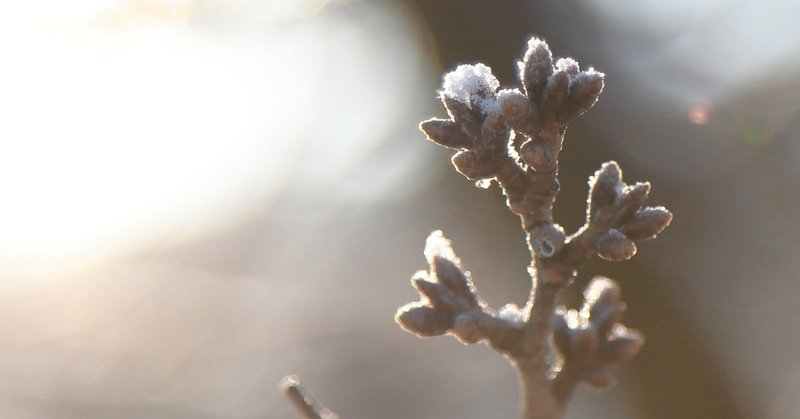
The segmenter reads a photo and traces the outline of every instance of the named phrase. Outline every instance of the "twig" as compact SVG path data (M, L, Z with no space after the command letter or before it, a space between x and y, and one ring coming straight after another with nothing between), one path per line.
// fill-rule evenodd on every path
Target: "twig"
M554 61L546 42L532 37L518 68L522 89L499 89L499 83L485 64L463 65L445 76L441 99L451 118L426 120L419 127L433 143L459 151L451 159L458 172L485 188L495 179L505 194L510 211L519 216L532 258L530 270L532 283L529 299L522 310L510 303L495 313L478 297L470 277L441 231L430 234L424 252L431 269L417 273L411 281L423 298L398 309L395 319L406 330L423 337L450 333L466 344L486 340L493 348L507 356L518 371L522 390L522 417L528 419L560 419L579 381L595 387L606 387L615 381L608 367L635 356L644 341L642 335L620 324L625 307L616 284L607 278L595 278L584 292L584 306L578 311L557 306L560 292L573 282L578 268L594 254L611 261L625 261L637 253L634 241L652 239L670 223L673 215L663 207L642 207L651 187L649 183L624 184L617 162L606 162L591 178L585 225L569 237L553 220L552 205L559 190L558 163L567 123L593 106L604 86L604 74L591 69L581 71L577 62L567 57ZM552 362L551 341L560 356L560 362Z
M298 376L294 375L286 375L280 382L279 386L281 390L290 400L300 414L303 419L338 419L338 415L333 412L316 401L311 394L302 384Z

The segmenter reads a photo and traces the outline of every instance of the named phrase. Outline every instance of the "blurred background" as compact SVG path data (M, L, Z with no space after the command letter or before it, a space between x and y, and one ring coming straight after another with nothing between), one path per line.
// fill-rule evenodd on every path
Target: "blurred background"
M0 12L0 416L10 418L296 418L276 386L283 374L298 373L321 401L345 418L515 418L518 384L509 363L483 345L463 346L450 337L420 340L397 327L391 319L397 307L418 297L407 280L425 266L421 247L431 230L444 229L490 306L524 302L529 286L526 269L529 260L518 220L506 210L497 187L480 191L450 168L448 152L426 141L416 127L420 119L446 115L435 96L443 73L460 63L485 62L506 86L515 83L514 67L530 34L546 38L556 56L570 56L607 74L605 91L595 108L570 126L561 160L562 191L556 204L556 220L572 232L583 222L587 177L606 160L618 160L628 181L653 181L652 204L668 206L675 214L674 224L628 263L590 262L564 296L566 304L577 305L581 288L596 274L620 280L629 309L625 322L649 338L640 356L618 369L620 384L604 392L578 390L568 418L800 418L799 306L800 284L800 142L800 44L800 3L787 0L568 1L386 0L31 0L4 3Z

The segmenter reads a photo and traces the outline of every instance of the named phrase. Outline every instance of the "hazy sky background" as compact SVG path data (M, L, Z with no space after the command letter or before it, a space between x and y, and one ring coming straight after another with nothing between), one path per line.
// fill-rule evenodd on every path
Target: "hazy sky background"
M425 141L415 126L425 117L445 115L435 96L443 73L458 63L484 61L508 86L528 35L547 38L556 56L570 56L607 74L607 87L596 108L572 125L566 137L556 218L570 231L578 227L584 210L587 177L605 160L618 160L628 181L653 180L652 202L674 211L674 225L626 264L590 263L564 299L570 304L593 274L618 278L630 309L626 321L649 337L641 356L620 370L620 385L604 393L579 390L568 417L790 418L799 416L800 370L796 365L800 243L798 145L800 3L784 0L755 3L738 0L673 1L526 1L96 0L28 0L0 5L0 195L0 416L14 418L287 418L294 414L275 386L283 374L300 373L318 397L345 418L515 417L517 382L508 363L482 345L463 347L449 337L418 340L392 323L395 308L417 297L407 279L425 264L421 250L428 232L442 228L474 276L481 295L493 307L526 300L528 256L517 220L507 212L497 190L478 190L448 167L449 153Z

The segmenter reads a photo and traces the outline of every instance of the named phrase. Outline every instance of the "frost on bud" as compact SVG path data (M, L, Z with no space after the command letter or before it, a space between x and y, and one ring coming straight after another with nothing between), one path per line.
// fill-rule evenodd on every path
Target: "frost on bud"
M460 259L456 255L452 248L451 241L445 238L441 230L436 230L430 234L426 241L424 254L431 268L430 270L434 281L440 283L460 298L464 299L471 306L477 306L478 304L473 285L471 280L467 274L461 267Z
M485 327L482 323L479 313L474 311L468 311L457 316L454 322L452 329L453 334L464 344L471 344L476 343L486 337L484 332Z
M557 166L557 160L553 146L541 140L532 139L525 142L520 148L520 154L524 162L534 170L538 172L550 172L555 170Z
M645 240L652 239L670 224L672 219L672 213L663 207L647 207L640 210L634 214L632 218L620 227L620 231L632 239L637 240Z
M467 104L461 102L454 98L442 95L441 98L443 104L447 110L450 117L461 129L468 137L476 137L481 134L482 118L475 112L470 109Z
M622 261L630 259L636 252L636 246L629 238L619 231L615 229L610 229L609 231L595 239L595 245L597 249L597 254L603 259L611 261Z
M498 107L505 120L510 126L515 128L524 125L524 121L531 115L530 102L526 96L516 89L504 89L499 92L497 98Z
M562 227L551 223L535 226L528 234L527 238L529 246L536 256L540 258L548 258L553 256L557 253L564 247L566 236Z
M442 334L453 328L454 317L464 313L483 309L477 297L469 275L462 269L449 240L444 237L441 231L434 231L429 236L426 242L424 253L430 265L430 271L419 271L412 279L412 284L423 297L420 301L408 304L400 308L394 318L403 328L420 336L430 336Z
M440 310L417 303L412 303L400 308L395 316L395 321L404 329L420 336L434 336L446 333L452 325L452 316Z
M542 94L539 108L542 118L547 119L554 119L567 98L569 90L570 76L564 71L557 71L549 78Z
M599 170L589 179L589 188L590 186L588 213L590 218L595 210L613 203L622 191L623 185L621 181L622 173L618 165L615 161L610 161L603 164Z
M477 180L493 178L497 173L495 161L489 153L482 153L475 151L461 151L453 156L451 160L457 171L470 180Z
M596 102L604 86L604 74L591 69L590 70L578 73L571 77L569 89L569 93L558 113L558 122L565 123L582 114L593 106Z
M533 103L538 103L541 98L548 79L553 72L553 61L552 54L546 42L537 38L531 38L528 42L528 47L523 57L523 61L518 63L520 77L528 97Z
M620 219L624 221L630 219L642 206L649 193L651 187L649 182L644 182L625 187L623 194L618 204L618 206L621 212Z
M578 62L571 58L565 57L566 58L561 58L556 61L555 68L558 72L560 70L565 72L569 75L572 76L576 75L579 71L579 66Z
M525 316L523 310L519 308L516 304L510 303L500 308L498 312L498 318L504 321L513 327L521 328L525 321Z
M445 75L442 94L445 97L451 98L467 105L470 109L480 112L485 115L496 109L496 92L499 87L499 82L492 73L491 68L483 64L479 63L474 65L460 65L456 69Z
M455 149L464 149L470 147L471 143L469 138L454 121L450 120L432 119L422 122L419 126L420 130L426 135L428 139L444 147Z
M435 230L427 237L423 253L429 265L433 265L435 257L439 257L449 260L459 267L460 265L460 259L458 259L452 247L452 242L444 236L442 230Z

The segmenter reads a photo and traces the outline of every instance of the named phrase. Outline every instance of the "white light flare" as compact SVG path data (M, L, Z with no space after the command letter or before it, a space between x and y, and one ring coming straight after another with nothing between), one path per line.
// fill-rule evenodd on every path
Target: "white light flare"
M292 22L291 31L262 24L280 1L239 8L241 1L166 1L146 0L69 2L39 0L2 6L0 29L5 40L0 49L5 64L0 69L0 195L0 281L40 276L81 266L146 243L187 239L218 228L255 207L281 186L299 160L313 161L315 157L307 142L320 115L336 121L336 114L356 115L389 106L408 85L394 87L372 103L350 103L347 98L318 98L330 80L348 84L374 67L374 45L349 39L357 35L340 29L346 24L334 18ZM337 148L325 151L328 181L353 163L354 150L380 139L370 134L387 124L385 117L360 123ZM281 8L296 14L311 12L324 2L304 1L302 11L296 6ZM347 60L330 67L325 61L334 52ZM215 25L195 25L204 15ZM397 56L402 57L411 47L400 45Z

